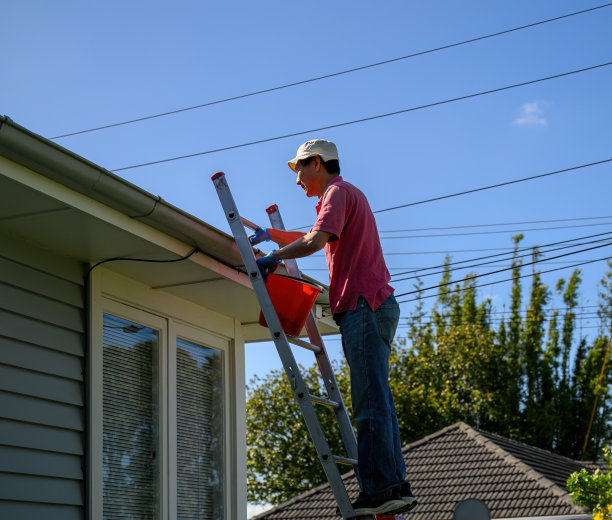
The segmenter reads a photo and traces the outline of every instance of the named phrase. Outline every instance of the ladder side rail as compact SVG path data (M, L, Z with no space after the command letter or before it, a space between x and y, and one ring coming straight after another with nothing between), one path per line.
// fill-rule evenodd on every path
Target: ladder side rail
M357 460L358 456L357 442L353 428L328 357L322 337L315 318L314 312L311 310L307 318L306 327L311 343L321 348L321 351L315 355L329 398L333 401L337 402L341 405L334 410L341 433L347 452L348 458ZM277 205L272 205L267 210L272 227L281 230L286 230ZM288 272L291 276L302 278L296 259L284 260ZM359 470L355 465L354 469L357 475Z
M306 423L307 428L315 446L318 456L344 519L354 518L354 511L339 470L322 428L307 387L304 382L267 290L265 283L257 265L254 253L242 223L234 200L224 174L220 172L211 177L243 261L272 336L276 348L288 378L296 400Z

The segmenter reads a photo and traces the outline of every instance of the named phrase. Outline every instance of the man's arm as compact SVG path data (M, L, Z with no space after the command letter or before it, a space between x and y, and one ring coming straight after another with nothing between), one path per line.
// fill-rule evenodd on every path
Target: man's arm
M282 260L308 256L322 249L333 235L332 233L323 231L316 230L310 232L286 246L274 251L273 255L275 259Z

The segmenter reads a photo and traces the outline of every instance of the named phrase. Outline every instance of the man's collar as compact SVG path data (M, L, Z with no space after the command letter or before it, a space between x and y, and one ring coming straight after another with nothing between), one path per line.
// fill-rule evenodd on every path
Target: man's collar
M319 198L319 200L321 200L331 185L341 181L343 180L341 175L339 175L337 176L332 178L327 185L323 193Z

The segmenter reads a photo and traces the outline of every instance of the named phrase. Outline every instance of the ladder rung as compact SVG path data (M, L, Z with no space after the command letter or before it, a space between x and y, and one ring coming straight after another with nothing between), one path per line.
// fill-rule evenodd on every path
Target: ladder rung
M338 402L323 398L316 396L310 395L311 400L315 403L335 409L340 407L340 404Z
M321 353L321 347L312 344L292 336L287 336L287 340L291 343L293 344L312 351L318 354L320 351Z
M339 456L334 455L333 457L336 463L346 464L349 465L356 466L359 462L355 459Z

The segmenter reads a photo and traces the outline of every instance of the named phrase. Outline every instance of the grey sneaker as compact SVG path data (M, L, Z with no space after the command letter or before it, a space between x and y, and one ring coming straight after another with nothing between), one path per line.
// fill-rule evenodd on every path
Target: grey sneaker
M406 512L414 508L417 504L416 498L412 495L410 484L409 482L405 481L397 489L399 494L401 498L405 505L405 507L399 512Z
M395 488L390 495L384 496L373 496L360 493L358 499L352 504L356 517L363 516L387 513L396 513L403 509L406 505L405 501L401 497L398 488Z

